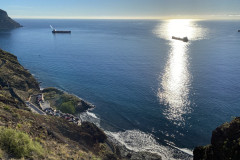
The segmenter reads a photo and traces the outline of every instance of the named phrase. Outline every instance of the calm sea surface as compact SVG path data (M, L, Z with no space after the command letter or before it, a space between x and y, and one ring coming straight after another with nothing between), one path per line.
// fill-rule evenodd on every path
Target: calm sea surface
M87 113L82 118L89 119L106 130L109 135L128 147L135 150L146 150L160 153L165 159L178 158L174 154L179 151L190 153L195 146L209 144L212 130L226 121L230 121L233 116L240 116L240 35L237 31L240 27L240 21L203 21L181 20L158 21L142 20L27 20L17 19L25 27L9 31L0 31L0 47L16 55L23 66L30 70L41 83L42 87L54 86L81 97L97 106L94 110ZM50 24L60 30L71 30L73 34L51 34ZM172 40L172 36L187 37L191 40L187 43Z

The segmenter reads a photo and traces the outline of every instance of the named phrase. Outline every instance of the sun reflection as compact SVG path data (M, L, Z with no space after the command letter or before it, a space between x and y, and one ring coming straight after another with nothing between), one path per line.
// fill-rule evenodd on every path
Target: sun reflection
M188 62L187 45L182 42L175 41L177 42L171 42L172 49L171 49L167 63L165 67L164 73L162 76L159 90L158 91L158 96L160 100L160 102L168 106L165 110L164 114L165 114L168 119L177 121L184 122L182 115L185 114L190 111L189 104L190 104L189 97L189 88L191 81L190 72L189 74L188 66Z
M201 28L196 25L193 20L169 20L158 27L155 31L160 37L169 40L170 49L168 59L165 68L164 73L160 77L160 83L158 91L159 102L163 104L167 107L164 111L164 115L170 120L174 121L178 125L184 124L185 121L183 115L191 112L190 102L189 98L189 94L191 85L191 75L189 71L189 50L188 50L190 43L185 43L181 41L173 40L171 38L172 36L183 37L187 36L191 42L192 41L200 38L203 36Z

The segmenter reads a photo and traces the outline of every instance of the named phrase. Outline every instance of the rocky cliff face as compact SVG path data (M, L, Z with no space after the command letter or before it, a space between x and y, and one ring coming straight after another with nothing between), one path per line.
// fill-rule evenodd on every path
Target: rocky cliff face
M8 16L7 12L0 9L0 29L11 29L21 27L21 26L20 24L13 20L9 17Z
M239 160L240 158L240 117L237 117L229 123L225 123L217 128L212 132L211 144L207 146L203 146L197 147L194 150L194 160Z

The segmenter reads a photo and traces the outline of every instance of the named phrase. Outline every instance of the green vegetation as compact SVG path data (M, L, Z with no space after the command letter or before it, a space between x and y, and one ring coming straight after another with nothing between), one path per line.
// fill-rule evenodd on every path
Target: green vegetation
M33 157L31 156L36 155L40 156L43 155L44 151L42 147L39 143L34 141L26 134L22 132L9 128L5 128L1 127L0 130L0 146L2 149L7 151L7 152L12 154L18 158L25 157Z
M86 102L75 96L62 91L55 88L47 88L42 91L44 95L44 99L50 102L51 106L56 108L56 109L60 110L65 113L69 113L74 114L82 112L88 109L93 107L93 106Z
M68 101L70 102L66 102L62 103L59 109L63 112L66 113L75 114L76 111L74 105L72 101Z
M6 127L0 127L0 159L20 158L27 159L49 159L53 160L64 159L72 159L91 160L95 159L98 160L105 157L105 153L107 153L108 147L100 150L99 145L104 142L106 138L104 133L98 128L94 125L89 123L84 122L81 126L74 125L67 122L63 119L51 116L46 116L35 114L25 110L15 108L14 106L3 104L5 103L0 102L0 126L8 126ZM11 109L11 113L3 108L7 106ZM42 148L44 148L43 152L41 153ZM24 152L29 151L31 152Z

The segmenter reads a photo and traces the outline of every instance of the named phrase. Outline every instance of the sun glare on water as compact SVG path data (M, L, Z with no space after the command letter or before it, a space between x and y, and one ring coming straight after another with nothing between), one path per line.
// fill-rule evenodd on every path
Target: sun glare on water
M164 39L169 40L169 52L164 71L160 74L160 78L158 91L157 95L161 104L165 104L163 105L167 108L164 109L164 114L166 118L172 121L178 125L182 125L185 121L183 115L190 113L192 109L190 106L191 102L189 98L190 89L191 85L191 78L192 80L191 74L189 71L189 47L191 44L191 41L195 40L201 39L203 35L203 30L192 20L187 20L172 20L166 21L162 23L156 28L155 32L159 37ZM181 37L179 38L188 37L190 42L186 43L181 41L175 40L171 40L172 36Z

